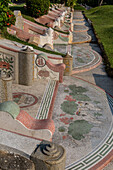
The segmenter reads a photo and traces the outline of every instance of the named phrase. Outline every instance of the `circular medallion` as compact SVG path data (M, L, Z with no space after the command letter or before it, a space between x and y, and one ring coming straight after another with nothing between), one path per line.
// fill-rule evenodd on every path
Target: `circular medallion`
M46 64L46 60L41 56L37 56L36 61L35 59L35 64L39 67L44 67Z
M38 98L35 96L31 94L20 92L16 93L13 93L13 101L17 103L20 107L21 108L23 108L35 105L38 101Z

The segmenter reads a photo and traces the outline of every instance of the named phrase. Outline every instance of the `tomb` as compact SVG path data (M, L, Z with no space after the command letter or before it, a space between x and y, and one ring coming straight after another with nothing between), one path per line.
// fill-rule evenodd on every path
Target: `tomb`
M18 53L18 58L17 64L18 62L18 67L16 71L18 75L18 81L15 83L19 83L19 85L17 84L12 84L12 79L10 78L5 79L2 70L1 72L2 76L0 80L1 101L0 106L0 129L11 132L21 135L40 140L46 140L50 141L55 130L54 123L52 119L52 115L53 103L54 102L59 82L63 82L63 75L65 67L64 63L58 64L53 64L45 54L34 54L33 48L31 47L27 47L28 46L21 48L21 49ZM27 93L27 92L29 88L29 92L31 87L36 86L36 90L39 86L39 83L43 81L45 82L46 79L46 85L45 83L43 93L43 97L39 104L37 105L38 100L38 96L37 95L35 91L35 96ZM32 108L36 108L38 106L37 110L38 110L37 114L32 112L35 110ZM8 54L5 53L5 55L6 59L10 62L8 59ZM24 87L24 92L20 91L19 88L22 90ZM15 78L13 74L13 83ZM28 109L28 107L31 107L31 110ZM14 68L15 66L15 59L14 61ZM3 65L3 70L5 67L5 65ZM6 67L9 68L7 63ZM8 120L8 123L5 122ZM48 93L50 94L48 97ZM38 94L38 89L37 92Z
M30 43L32 43L36 45L42 45L42 46L47 43L51 43L49 44L54 45L52 44L53 34L53 30L49 29L46 27L41 26L37 24L23 18L22 19L21 13L20 11L16 11L14 12L16 17L16 23L14 27L14 25L7 29L7 30L10 34L15 35L20 39L21 39Z

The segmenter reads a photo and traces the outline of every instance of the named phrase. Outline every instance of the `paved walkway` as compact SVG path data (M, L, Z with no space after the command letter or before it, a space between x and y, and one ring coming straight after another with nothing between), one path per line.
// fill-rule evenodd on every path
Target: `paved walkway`
M113 104L113 79L108 77L105 71L104 63L102 63L101 52L97 44L93 43L84 43L82 44L78 44L68 45L68 47L63 46L55 46L56 50L60 50L63 52L69 51L73 56L73 67L72 76L68 77L64 77L64 82L61 84L59 86L58 92L53 113L53 119L55 122L56 131L53 137L53 141L58 143L65 147L67 152L66 169L83 170L92 169L90 170L95 170L100 167L101 169L105 165L106 159L110 160L110 154L112 154L112 146L113 130L112 132L113 124L113 112L112 108ZM84 37L82 36L80 40L80 34L85 36L89 34L92 38L92 42L95 42L96 39L90 26L86 21L83 16L81 12L74 12L74 30L76 33L76 41L78 37L79 42ZM112 166L112 161L104 170L111 170Z
M59 84L58 92L57 94L53 112L53 119L55 123L55 132L53 136L53 142L60 144L66 148L67 154L66 165L66 169L79 170L89 170L87 169L95 170L103 166L106 162L106 158L109 162L110 158L110 154L112 154L112 130L113 124L112 120L113 106L113 79L109 78L105 72L104 65L101 61L101 52L97 44L90 43L76 44L64 45L56 45L54 46L58 51L66 53L68 50L73 56L73 72L72 76L68 76L64 77L64 82L61 84ZM13 133L0 130L0 144L12 147L18 150L22 151L23 155L25 154L29 157L32 152L41 141L37 140L23 136L18 135ZM90 26L85 20L81 12L74 12L74 19L73 23L75 23L74 29L76 36L73 38L80 40L86 35L92 37L92 41L95 42L95 36L94 36ZM16 93L21 89L24 97L29 97L30 93L33 102L37 98L33 98L35 94L39 101L40 99L39 105L43 101L41 95L44 91L47 82L42 82L43 86L42 90L38 95L38 91L36 91L35 85L30 89L20 87L22 86L16 87L15 84L14 92L17 91ZM37 104L35 108L36 102L33 106L33 112L31 112L31 107L26 107L27 111L33 117L35 117L37 112ZM113 162L104 169L107 170L111 170ZM14 94L15 101L19 98L18 94ZM7 46L12 46L11 42L7 42ZM27 103L20 103L21 107L26 104ZM20 48L17 44L17 51ZM24 95L29 92L28 96ZM6 43L3 40L2 43ZM84 36L79 36L80 34Z

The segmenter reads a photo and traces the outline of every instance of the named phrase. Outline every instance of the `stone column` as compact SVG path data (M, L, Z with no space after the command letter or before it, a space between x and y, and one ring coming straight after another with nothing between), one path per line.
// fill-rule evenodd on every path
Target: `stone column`
M64 58L63 56L63 62L66 66L65 70L64 71L64 76L68 76L71 75L72 71L73 59L73 58L71 55L70 56L68 52Z
M34 78L34 51L32 47L26 46L22 48L19 52L19 84L24 85L31 86L33 82Z
M1 74L0 83L0 103L7 101L12 101L13 100L12 93L12 77L6 77L6 75L5 74Z
M69 42L67 43L71 44L73 40L73 35L71 31L69 31Z
M42 141L31 155L31 159L34 163L35 165L35 169L38 170L64 170L65 168L66 153L65 149L61 146L48 141Z

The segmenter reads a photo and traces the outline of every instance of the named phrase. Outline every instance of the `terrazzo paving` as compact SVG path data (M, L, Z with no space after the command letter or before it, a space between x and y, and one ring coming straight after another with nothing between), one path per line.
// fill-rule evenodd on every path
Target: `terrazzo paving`
M100 54L101 56L101 52L97 44L86 43L82 44L68 45L66 48L66 45L55 45L54 48L63 53L70 52L73 56L74 60L73 65L73 70L78 69L78 74L74 74L73 76L68 76L64 77L64 82L61 84L59 84L58 92L54 106L53 115L53 119L55 123L55 132L53 136L53 142L60 144L65 148L67 153L66 164L66 169L79 170L97 170L93 167L101 161L104 163L103 159L112 151L113 130L113 121L112 123L113 115L113 89L112 91L113 83L113 79L110 79L105 73L103 63L94 69L92 64L96 65L95 59L98 58L101 62ZM33 87L26 88L28 87L21 88L21 86L15 86L14 93L14 97L21 107L24 107L29 114L33 117L39 118L37 114L40 110L41 102L43 98L42 94L46 93L44 89L47 87L48 82L44 81L46 82L42 82L40 87L36 86L36 83ZM0 130L1 136L0 143L8 146L13 147L26 153L30 155L39 141L8 132ZM74 40L79 41L83 37L87 38L86 34L73 34L76 35ZM75 12L74 15L74 19L82 19L84 18L81 12ZM79 72L81 68L86 68L91 66L91 70L86 72L86 70L82 73ZM90 25L83 21L79 21L75 24L82 23L86 26ZM27 98L29 103L22 102L21 98ZM7 46L12 46L11 42L7 41ZM13 48L19 50L18 44ZM54 84L51 91L52 95L54 91ZM104 170L110 170L108 165ZM26 146L26 140L28 144L28 147L23 147ZM91 36L94 36L91 31ZM40 90L42 87L42 93ZM5 44L5 41L2 42ZM18 93L21 92L21 95ZM79 26L80 28L83 26Z
M27 112L31 117L35 118L37 114L38 109L40 106L42 99L43 96L46 88L48 84L48 83L47 79L46 81L42 79L38 80L35 80L35 81L32 86L28 86L13 84L13 88L12 86L13 92L13 101L14 101L19 105L21 109ZM40 86L41 83L41 88Z
M85 32L89 30L89 28L87 26L83 25L74 25L74 32Z
M89 69L87 68L91 69L101 62L101 57L98 52L96 52L92 49L94 48L89 46L91 45L83 46L85 45L76 45L72 44L74 45L67 45L69 46L63 45L54 45L54 49L63 53L69 52L73 57L73 70L72 74L73 73L77 72L75 73L82 71L82 70L85 71L84 69Z
M86 53L90 54L90 61L96 58L96 54L101 60L101 51L97 44L87 43L78 44L71 46L70 44L66 49L65 46L60 47L62 52L70 52L74 57L76 67L78 64L78 72L75 73L72 77L65 77L63 84L60 84L59 87L54 109L53 116L55 123L56 130L52 141L56 141L65 147L68 154L67 153L66 165L66 169L73 170L94 170L99 169L112 170L112 162L104 168L104 166L113 158L108 155L112 155L113 127L113 89L112 91L113 80L106 75L105 70L103 63L100 64L94 69L93 65L89 65L92 67L86 71L83 68L88 67L86 57L85 59L83 55L87 56ZM84 25L89 27L88 34L92 35L92 41L96 42L96 39L91 28L89 24L85 22ZM82 63L77 63L77 57L79 58L80 54L82 59L84 58L85 62L86 66ZM77 15L77 18L82 18L80 11ZM84 70L81 74L80 70L80 64L82 69ZM95 55L91 55L92 50ZM82 23L84 21L78 21ZM96 65L96 62L93 63ZM80 53L76 52L79 51Z
M98 87L88 83L75 77L65 77L63 83L59 85L57 96L53 113L53 119L55 123L56 130L53 137L53 141L58 143L65 147L67 152L66 169L78 169L76 168L82 169L86 167L88 168L93 166L100 160L109 153L112 149L112 114L113 98L101 89ZM87 158L90 162L82 164L86 160L86 156L91 154L97 156L100 154L95 152L101 149L101 155L98 160L93 159L93 161ZM105 151L103 147L107 146L106 147L106 154L104 154ZM109 140L109 147L106 143L107 140ZM79 166L82 165L84 166Z
M82 13L80 12L76 12L76 10L73 14L73 19L80 18L78 19L83 19L84 17Z
M86 33L79 32L75 33L77 32L73 32L73 43L72 41L73 45L75 43L81 43L90 42L91 40L91 36Z

